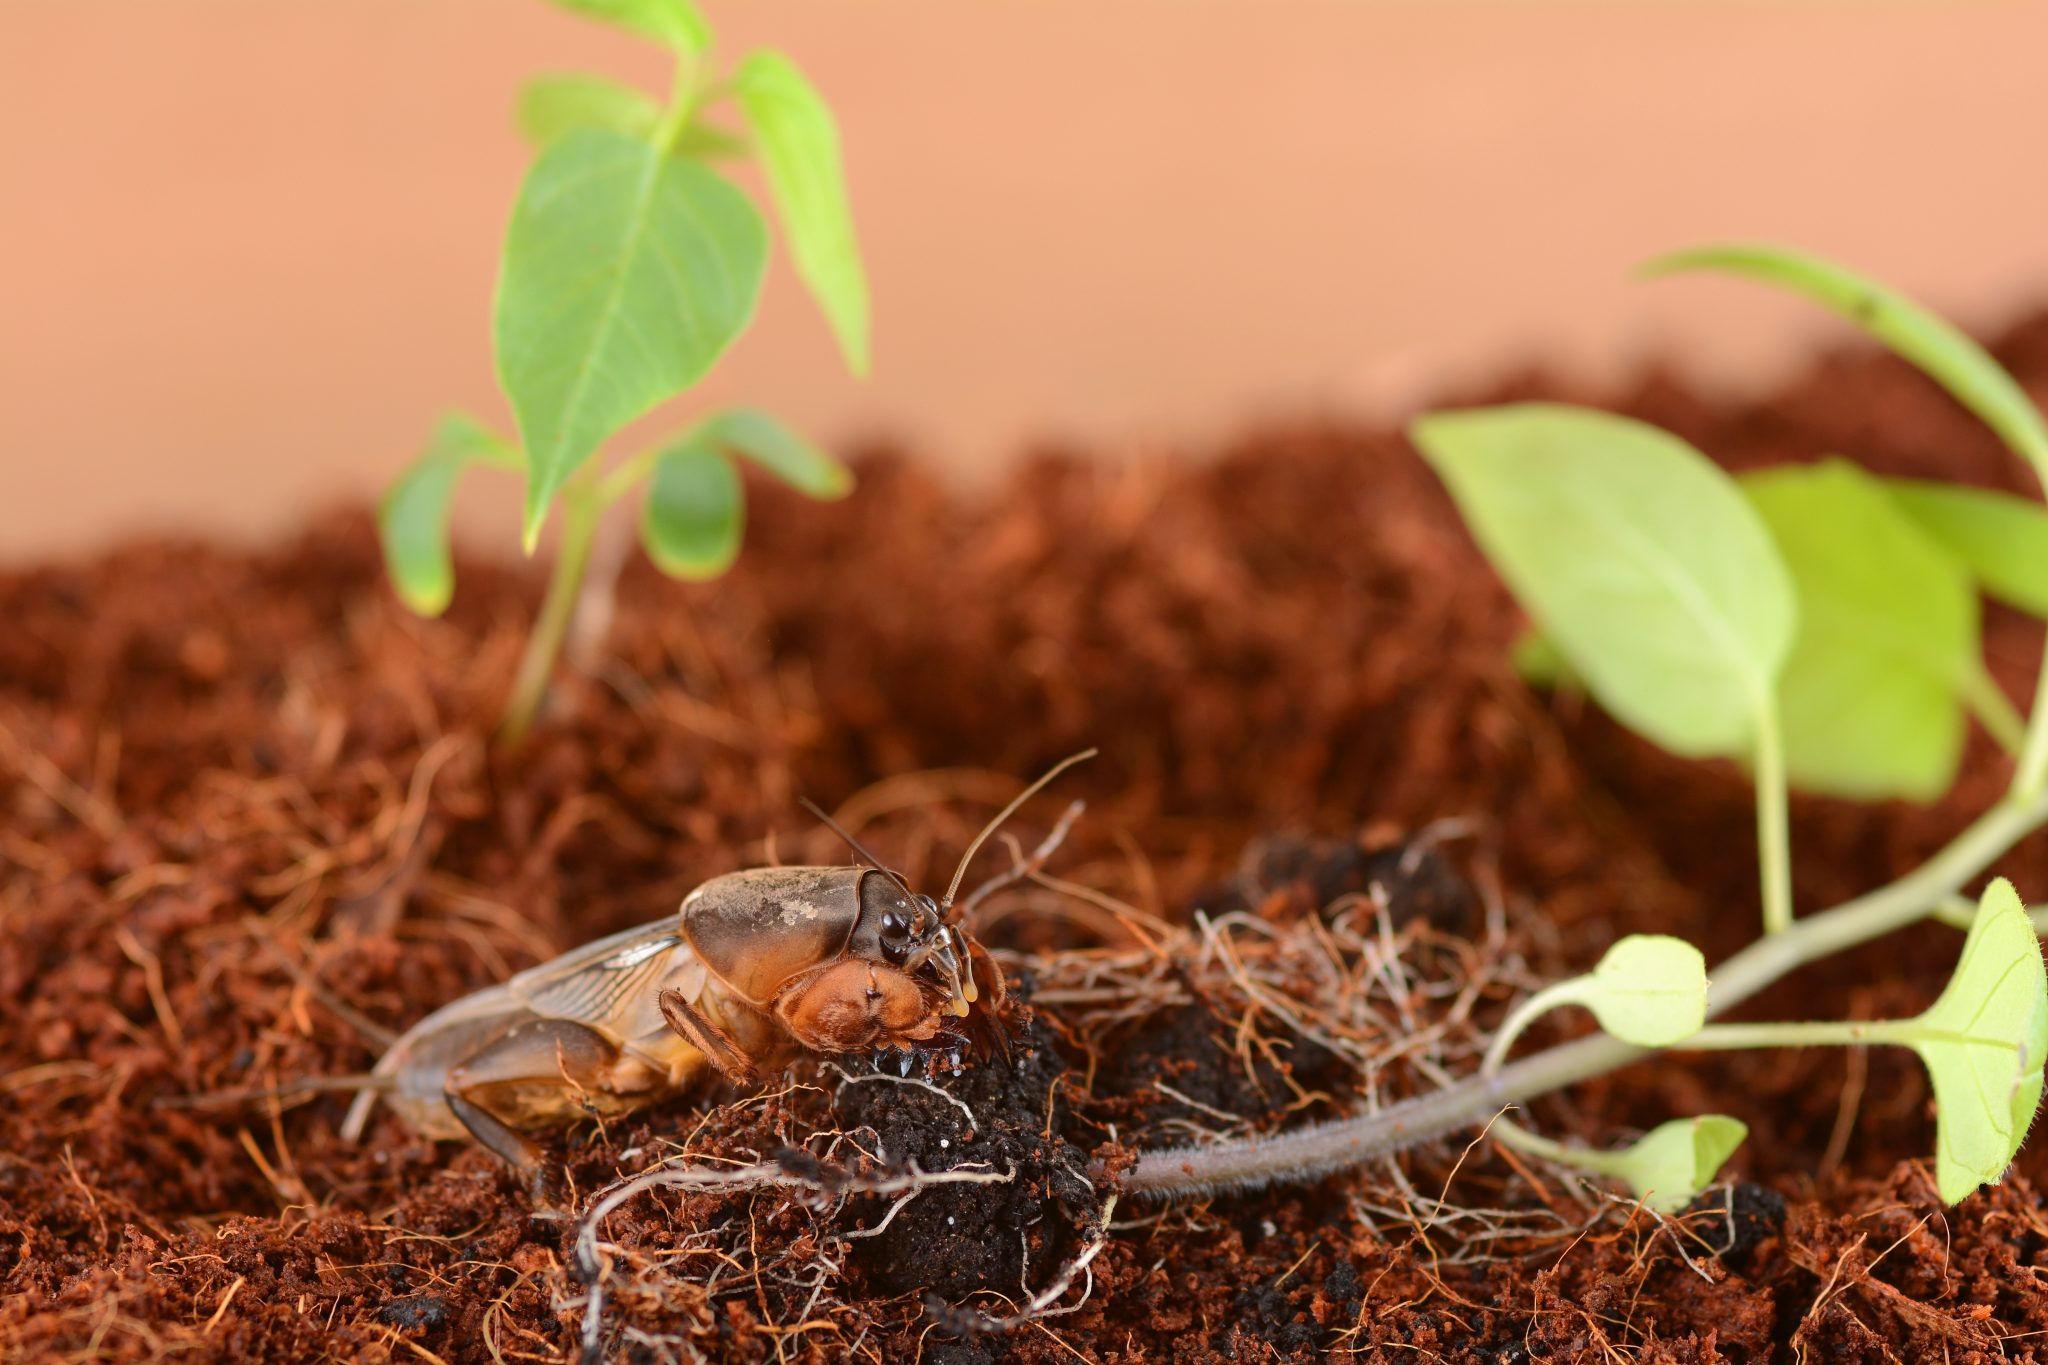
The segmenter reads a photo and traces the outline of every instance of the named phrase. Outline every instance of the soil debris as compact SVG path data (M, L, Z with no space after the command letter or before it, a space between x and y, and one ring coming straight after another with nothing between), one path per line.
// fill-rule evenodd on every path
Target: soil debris
M1307 1188L1170 1208L1108 1206L1114 1176L1140 1147L1268 1131L1406 1095L1474 1064L1485 1026L1517 995L1641 928L1687 934L1719 957L1757 921L1748 794L1739 773L1658 755L1579 702L1525 689L1505 660L1519 623L1426 470L1393 431L1306 425L1255 431L1201 463L1034 458L989 497L968 499L904 459L871 451L852 503L821 508L761 486L737 572L705 588L627 572L607 654L593 677L564 679L529 744L504 754L486 740L539 585L529 572L465 559L450 615L418 622L384 588L367 517L338 513L266 552L161 540L0 575L0 1254L0 1357L154 1359L937 1361L2018 1359L2048 1338L2039 1148L2011 1182L1947 1211L1929 1183L1927 1087L1910 1057L1825 1051L1718 1056L1624 1071L1533 1107L1546 1132L1607 1143L1681 1112L1724 1111L1751 1125L1732 1181L1672 1221L1484 1144L1429 1149ZM562 1150L579 1217L548 1217L484 1151L424 1142L386 1114L358 1148L336 1138L345 1097L315 1094L223 1111L160 1109L157 1098L365 1070L388 1029L555 952L663 911L715 872L843 856L795 804L808 793L927 886L1023 777L1091 743L1105 755L1071 780L1090 808L1052 868L989 903L981 933L1007 952L1038 1022L1014 1069L987 1064L927 1086L811 1062L762 1097L715 1093L571 1133ZM1465 396L1588 400L1664 423L1735 468L1849 452L1881 470L2022 490L2025 471L1940 394L1894 361L1857 350L1757 402L1713 403L1662 371L1605 394L1531 373ZM2000 790L2002 759L1979 737L1955 795L1933 808L1794 802L1798 903L1817 908L1906 871ZM1934 998L1957 943L1934 925L1788 982L1758 1015L1909 1014ZM2015 699L2030 695L2040 628L1994 608L1984 626L1989 667ZM2000 355L2048 397L2048 317L2007 335ZM2033 840L2000 866L2023 886L2048 887L2048 842ZM1046 798L1013 831L1027 849L1057 812ZM919 534L876 537L866 507ZM1583 1025L1546 1020L1527 1047Z

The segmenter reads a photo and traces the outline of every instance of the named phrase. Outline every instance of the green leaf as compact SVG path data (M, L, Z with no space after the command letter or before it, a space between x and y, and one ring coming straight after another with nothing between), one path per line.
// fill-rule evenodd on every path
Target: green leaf
M660 43L675 52L696 55L706 53L712 45L711 29L696 6L687 0L557 0L564 8L624 28Z
M772 416L757 409L737 408L718 413L702 425L708 437L747 459L807 496L821 500L835 500L845 497L853 488L853 476L844 464Z
M455 413L443 416L424 451L394 481L379 504L378 522L386 569L396 593L413 612L426 617L440 616L453 598L453 571L449 540L449 513L454 491L464 471L478 462L515 470L521 468L520 456L501 439L466 414Z
M1652 260L1643 267L1644 274L1661 275L1690 270L1712 270L1744 276L1797 292L1843 315L1938 383L2048 479L2048 426L2020 386L1985 350L1957 329L1904 296L1831 261L1765 244L1724 244L1678 252Z
M848 201L836 122L821 96L796 67L780 53L764 49L750 54L741 64L736 77L736 94L755 133L759 155L797 268L827 318L850 370L865 375L869 360L869 304L866 278Z
M1960 762L1967 724L1962 700L1980 669L1978 601L1968 575L1957 560L1900 511L1878 481L1845 460L1779 468L1745 476L1740 484L1768 528L1791 575L1798 604L1798 634L1778 686L1788 775L1795 786L1847 798L1935 800L1950 787Z
M1427 416L1414 424L1411 436L1448 485L1474 535L1524 607L1606 709L1671 752L1696 757L1736 754L1749 748L1792 642L1795 614L1789 579L1761 522L1728 477L1684 441L1646 424L1586 409L1532 404Z
M571 473L621 426L698 380L752 319L765 265L766 234L758 213L736 188L698 163L664 157L647 143L608 129L585 128L546 147L528 174L512 218L497 289L494 331L499 376L518 417L530 463L524 532L530 550L554 494Z
M1913 1047L1926 1065L1936 1094L1937 1183L1942 1199L1955 1204L1984 1183L1996 1183L2013 1160L2035 1115L2042 1094L2044 1057L2048 1057L2048 979L2034 927L2012 883L1999 878L1985 891L1952 979L1935 1005L1916 1019L1885 1027L1884 1038Z
M544 146L571 132L590 127L603 128L638 138L648 137L660 121L662 110L654 99L641 90L600 76L577 73L544 75L529 82L520 93L515 119L522 134L537 146Z
M648 556L662 571L674 577L693 581L714 578L726 571L738 556L744 521L744 493L742 483L730 460L707 440L695 434L663 450L657 457L642 508L639 534Z
M1926 532L1964 562L1990 596L2038 617L2048 618L2048 508L2033 500L2008 494L1929 481L1894 479L1885 483L1895 502Z
M1605 1154L1604 1173L1624 1180L1651 1210L1664 1213L1677 1212L1713 1182L1721 1167L1746 1139L1748 1129L1741 1121L1724 1115L1706 1115L1666 1122L1621 1152Z
M1661 935L1630 935L1613 944L1592 973L1575 981L1571 997L1591 1010L1605 1032L1639 1047L1667 1047L1701 1030L1709 1000L1705 959L1697 948L1682 939Z

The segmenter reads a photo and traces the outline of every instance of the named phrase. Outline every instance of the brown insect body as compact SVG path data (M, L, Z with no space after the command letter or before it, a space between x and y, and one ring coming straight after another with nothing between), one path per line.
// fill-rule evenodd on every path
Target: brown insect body
M437 1139L473 1136L517 1166L534 1170L540 1154L528 1135L585 1116L622 1114L718 1071L743 1086L804 1048L829 1054L893 1048L935 1055L961 1046L970 1035L944 1031L947 1016L967 1021L978 998L988 996L971 1029L979 1039L1001 1041L1002 977L983 949L944 923L937 905L879 869L855 866L754 869L714 878L690 893L674 916L593 942L450 1004L423 1019L389 1048L344 1123L343 1136L358 1137L380 1097L418 1130Z

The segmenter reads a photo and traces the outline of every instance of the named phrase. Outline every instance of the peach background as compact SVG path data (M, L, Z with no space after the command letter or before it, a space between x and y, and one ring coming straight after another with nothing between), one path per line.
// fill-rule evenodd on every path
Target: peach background
M2048 295L2047 6L2012 3L1255 3L1243 0L709 0L728 51L775 41L807 67L840 109L876 300L876 373L864 386L840 375L824 328L786 277L772 282L761 325L715 375L711 396L767 402L832 439L887 431L968 472L1043 436L1080 436L1113 453L1174 439L1198 448L1259 415L1395 405L1417 388L1532 354L1601 369L1661 348L1732 381L1767 372L1831 331L1808 314L1732 284L1630 285L1627 266L1657 249L1722 235L1774 236L1844 256L1982 324ZM663 63L638 45L531 0L0 0L0 561L89 546L136 527L262 535L334 497L373 495L447 404L501 414L487 359L487 314L496 240L524 158L507 116L521 78L540 69L590 66L663 86Z

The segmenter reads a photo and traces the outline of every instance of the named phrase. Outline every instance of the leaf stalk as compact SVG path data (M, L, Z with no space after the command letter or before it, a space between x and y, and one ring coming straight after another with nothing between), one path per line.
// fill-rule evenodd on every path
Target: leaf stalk
M1783 741L1775 698L1766 697L1758 707L1756 745L1755 778L1763 923L1766 934L1779 934L1790 928L1793 922L1789 838L1788 795Z

